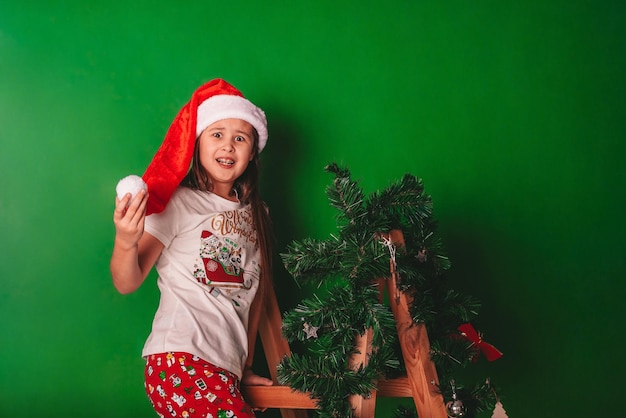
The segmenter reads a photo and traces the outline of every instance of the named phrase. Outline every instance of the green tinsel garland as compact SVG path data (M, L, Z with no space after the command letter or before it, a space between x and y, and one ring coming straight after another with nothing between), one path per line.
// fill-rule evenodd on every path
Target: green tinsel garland
M278 375L280 383L310 394L318 403L317 416L344 418L352 416L349 395L366 395L376 388L376 380L396 376L403 371L393 315L388 306L378 300L379 292L373 285L375 279L389 277L390 247L381 241L379 234L395 229L403 230L405 249L395 252L400 289L413 297L410 313L415 323L425 323L431 343L431 357L437 368L443 396L446 401L452 399L452 372L471 363L477 353L476 348L458 336L457 327L477 316L479 302L447 287L444 272L449 269L450 263L436 234L437 224L433 217L431 197L425 194L422 180L408 174L384 190L373 193L367 198L346 169L332 163L325 169L336 176L327 190L330 205L337 209L338 232L325 240L307 239L292 242L282 257L285 267L298 283L326 284L327 291L322 295L314 295L283 315L283 332L288 341L301 341L307 352L296 353L279 363ZM470 417L496 404L491 385L482 383L469 390L455 382L456 397L462 400L467 410L465 417ZM373 331L373 352L366 366L351 369L348 363L357 335L363 335L370 327ZM398 409L397 417L409 417L412 411Z

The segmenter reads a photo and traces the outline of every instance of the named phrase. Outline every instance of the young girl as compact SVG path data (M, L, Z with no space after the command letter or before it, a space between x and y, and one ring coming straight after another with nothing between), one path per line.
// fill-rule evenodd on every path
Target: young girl
M250 102L234 87L218 78L198 88L174 120L162 144L143 177L148 186L148 192L139 192L131 202L131 194L116 199L114 218L116 233L111 263L112 282L120 293L131 293L139 287L156 263L161 299L142 355L146 359L145 378L146 392L159 416L196 417L254 417L253 413L239 392L239 383L271 385L272 381L254 374L251 370L252 357L258 324L261 294L269 285L271 265L270 220L258 188L259 155L267 141L267 124L264 112Z

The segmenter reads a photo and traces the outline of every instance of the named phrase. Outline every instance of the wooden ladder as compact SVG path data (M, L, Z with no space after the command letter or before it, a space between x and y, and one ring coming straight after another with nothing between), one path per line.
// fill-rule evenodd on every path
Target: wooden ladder
M381 296L386 288L394 317L400 345L407 372L407 377L382 380L377 382L377 391L373 391L368 397L352 396L350 400L356 418L374 418L376 397L393 398L413 398L419 418L446 418L447 415L442 395L437 391L438 379L436 369L429 356L430 344L426 329L423 324L414 324L409 313L410 297L398 289L394 262L390 260L391 278L377 280ZM254 408L280 408L282 418L307 418L307 410L317 408L316 403L310 398L308 393L298 392L287 386L278 386L276 373L277 365L283 357L291 354L288 343L281 333L282 317L273 288L269 289L266 293L260 320L259 332L271 376L275 383L275 386L243 386L242 391L247 402ZM351 367L358 367L361 363L366 364L371 351L372 337L372 329L356 338L357 353L352 356L349 362ZM389 233L388 237L396 246L404 246L404 239L401 231L395 230Z

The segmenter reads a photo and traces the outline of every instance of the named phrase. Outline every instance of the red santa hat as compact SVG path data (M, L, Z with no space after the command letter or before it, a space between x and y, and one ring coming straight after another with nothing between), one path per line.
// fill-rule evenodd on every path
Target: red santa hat
M159 213L165 208L172 194L189 170L197 137L201 134L204 129L216 121L232 118L241 119L251 124L258 133L258 152L261 152L267 142L268 134L266 116L262 110L243 97L242 93L232 85L222 79L214 79L199 87L192 95L190 100L179 112L173 121L165 136L164 140L142 177L148 187L149 197L147 204L146 214Z

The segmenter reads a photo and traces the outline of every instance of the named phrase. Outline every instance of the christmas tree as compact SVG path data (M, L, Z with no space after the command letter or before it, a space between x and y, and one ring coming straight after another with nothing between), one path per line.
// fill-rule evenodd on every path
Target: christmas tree
M482 350L491 361L501 355L494 347L485 343L470 323L478 314L479 302L452 289L447 285L445 273L451 267L437 234L431 196L425 195L422 181L409 173L387 188L367 196L345 168L332 164L325 169L336 177L326 191L330 205L337 209L337 232L324 240L308 238L292 242L281 256L287 270L300 285L307 283L326 289L301 302L283 316L283 333L290 342L298 342L303 350L283 359L278 368L279 382L296 390L309 393L319 406L315 413L321 417L351 417L352 413L349 397L353 395L367 396L376 386L377 380L402 375L404 366L399 350L394 317L389 307L381 300L376 281L390 277L390 258L394 263L399 290L411 296L410 314L414 324L425 324L431 343L431 359L435 363L442 393L450 416L473 417L479 412L493 407L496 401L495 392L488 380L470 387L462 384L454 376L454 371L473 363ZM367 364L351 365L349 359L355 352L355 339L369 331L372 335L372 351ZM402 230L405 245L400 248L384 237L392 230ZM418 416L412 411L400 407L396 412L397 417Z

